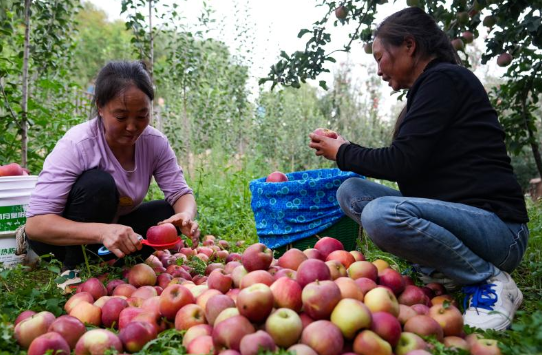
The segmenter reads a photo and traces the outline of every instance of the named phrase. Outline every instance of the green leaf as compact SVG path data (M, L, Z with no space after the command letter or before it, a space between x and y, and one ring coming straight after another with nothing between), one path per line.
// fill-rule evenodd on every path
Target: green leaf
M306 34L312 32L312 31L307 29L304 29L300 30L300 31L297 36L299 38L303 37Z
M327 91L328 89L327 85L325 80L321 80L320 82L319 80L319 86L325 90Z

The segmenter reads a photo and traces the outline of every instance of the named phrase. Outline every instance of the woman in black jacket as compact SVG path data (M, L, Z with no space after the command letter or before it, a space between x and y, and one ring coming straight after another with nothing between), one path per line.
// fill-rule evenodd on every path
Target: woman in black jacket
M464 318L465 324L484 329L507 329L522 300L522 294L509 274L518 266L525 251L529 234L526 224L528 220L523 194L514 174L504 143L504 133L483 86L473 73L460 65L460 61L447 36L423 10L413 7L392 14L378 27L373 46L374 57L378 65L378 75L395 90L408 89L407 104L397 121L391 146L374 149L348 142L341 137L334 139L311 134L310 147L316 150L316 154L337 162L341 170L351 171L370 177L398 182L399 191L359 178L349 179L340 186L337 197L343 211L363 226L370 238L382 249L412 262L423 275L422 280L463 286L469 301Z

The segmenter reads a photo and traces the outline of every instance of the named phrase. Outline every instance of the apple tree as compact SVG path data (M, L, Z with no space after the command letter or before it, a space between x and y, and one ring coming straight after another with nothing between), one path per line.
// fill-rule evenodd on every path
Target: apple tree
M420 7L433 17L449 36L454 47L458 52L466 66L469 66L469 58L465 52L465 46L478 37L482 28L486 27L489 33L485 41L486 49L482 56L482 65L495 60L499 66L508 68L502 79L503 84L492 89L490 95L506 133L506 141L511 154L518 154L526 145L531 148L538 171L542 177L542 161L537 130L537 118L535 114L542 91L542 0L527 1L523 0L407 0L407 5ZM267 77L260 79L260 84L271 82L273 87L278 84L297 88L308 80L315 80L321 72L329 72L329 64L335 62L333 54L339 51L349 52L353 46L360 45L369 53L375 27L375 17L381 5L389 0L352 0L342 1L320 0L318 4L326 10L324 16L313 23L312 28L301 29L297 37L307 39L304 50L300 50L290 54L282 52L280 60L272 66ZM332 40L330 26L353 25L353 31L345 38ZM319 80L320 86L327 90L326 81Z

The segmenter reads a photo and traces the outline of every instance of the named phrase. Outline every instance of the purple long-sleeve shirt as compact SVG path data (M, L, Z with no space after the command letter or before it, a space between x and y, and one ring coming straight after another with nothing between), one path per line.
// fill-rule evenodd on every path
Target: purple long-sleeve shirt
M183 195L193 193L184 178L183 172L179 165L166 137L157 130L150 126L146 128L136 142L135 147L135 167L133 171L126 171L120 164L107 144L104 133L104 128L101 120L96 118L76 126L69 130L59 142L45 160L43 169L39 175L37 184L32 194L27 211L27 217L48 214L62 215L67 199L73 184L84 171L96 168L110 173L115 180L120 198L116 217L130 213L140 205L148 191L152 175L164 193L166 201L172 205Z

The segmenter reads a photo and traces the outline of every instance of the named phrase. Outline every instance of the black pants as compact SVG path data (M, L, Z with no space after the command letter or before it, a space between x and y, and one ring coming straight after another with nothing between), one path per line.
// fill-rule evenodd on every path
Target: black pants
M119 194L114 179L109 173L100 170L94 169L86 171L76 180L69 194L64 212L62 216L70 220L80 222L112 223L118 206ZM171 217L174 213L173 207L163 200L142 203L137 209L126 215L120 217L117 223L132 227L135 232L145 237L148 228L167 218ZM63 262L63 269L72 269L85 261L81 245L69 246L60 246L29 240L31 248L39 255L51 253L59 260ZM86 256L93 259L98 258L97 251L102 245L98 244L86 245ZM141 250L131 255L145 259L155 250L145 245ZM110 260L116 256L112 253L101 257L104 260Z

